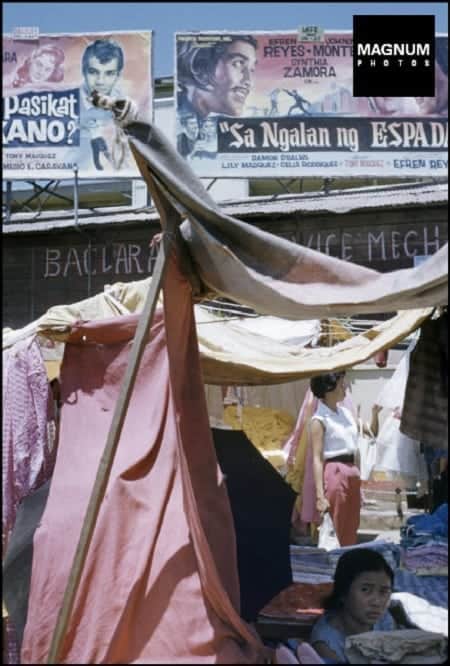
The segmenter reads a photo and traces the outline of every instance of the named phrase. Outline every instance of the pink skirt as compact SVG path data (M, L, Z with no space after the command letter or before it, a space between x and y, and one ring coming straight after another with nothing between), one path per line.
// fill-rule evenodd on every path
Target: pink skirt
M338 462L330 462L324 461L324 487L325 495L330 504L330 512L341 547L355 545L357 542L357 532L360 521L361 497L361 482L359 469L355 464Z

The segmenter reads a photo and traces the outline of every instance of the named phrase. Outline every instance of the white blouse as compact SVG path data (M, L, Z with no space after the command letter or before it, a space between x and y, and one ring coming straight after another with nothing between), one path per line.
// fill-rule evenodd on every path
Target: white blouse
M358 430L356 421L349 410L345 407L337 405L337 413L331 409L323 402L319 399L319 404L312 418L321 422L324 428L323 456L324 460L343 455L355 454L357 449Z

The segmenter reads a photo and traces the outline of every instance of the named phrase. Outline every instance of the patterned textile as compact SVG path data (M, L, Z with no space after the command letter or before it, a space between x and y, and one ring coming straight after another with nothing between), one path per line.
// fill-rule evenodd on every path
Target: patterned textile
M53 472L56 451L51 452L48 446L47 435L47 425L52 398L44 363L37 339L33 337L19 342L3 352L3 415L2 434L3 438L2 455L2 547L5 554L9 538L14 525L18 506L22 499L45 482ZM3 652L4 663L19 664L19 648L16 634L10 618L5 618L4 633L5 640Z
M314 547L304 547L291 545L290 549L291 555L291 564L294 582L319 582L323 583L332 581L337 563L341 555L349 550L357 548L370 548L382 554L383 556L394 571L397 569L400 563L400 549L399 545L387 541L379 540L374 541L341 548L330 551Z
M47 436L48 404L52 399L43 358L36 337L18 343L13 347L3 352L3 446L2 455L3 469L2 474L3 486L2 541L4 553L15 520L18 504L32 490L37 488L50 477L54 466L55 452L51 453L48 447Z
M417 345L411 354L409 371L401 420L400 430L406 435L436 449L442 448L448 441L448 366L446 362L448 355L448 349L443 344L443 338L447 339L448 327L448 318L446 314L435 320L429 319L422 325L420 337Z
M325 599L332 593L333 583L306 584L298 584L294 583L279 593L260 611L260 615L276 618L287 618L291 619L296 618L303 620L311 618L315 621L323 612L323 606Z
M418 576L411 572L401 569L395 570L394 583L394 592L408 592L424 599L435 606L443 608L448 608L448 576Z

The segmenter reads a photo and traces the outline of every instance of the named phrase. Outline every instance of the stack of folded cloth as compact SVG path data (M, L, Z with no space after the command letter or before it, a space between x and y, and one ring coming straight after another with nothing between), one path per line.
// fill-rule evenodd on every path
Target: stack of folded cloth
M322 548L292 545L290 547L292 576L295 583L328 583L332 582L335 568L329 557L329 552Z
M410 517L401 531L401 563L403 567L419 575L436 576L448 576L448 504L443 504L433 513Z
M370 542L353 546L344 547L329 551L321 548L291 545L290 547L293 581L297 583L324 583L332 581L338 561L341 555L349 550L362 547L373 549L383 555L388 563L394 571L398 568L400 561L400 546L389 541L379 540L375 540Z
M443 543L433 540L422 545L414 546L402 549L401 563L403 568L413 572L417 575L448 576L448 543Z
M350 550L353 550L357 548L369 548L375 550L383 556L394 572L397 569L400 563L400 549L399 545L392 542L380 539L377 539L372 541L353 546L343 547L329 551L330 561L334 566L333 572L341 555Z

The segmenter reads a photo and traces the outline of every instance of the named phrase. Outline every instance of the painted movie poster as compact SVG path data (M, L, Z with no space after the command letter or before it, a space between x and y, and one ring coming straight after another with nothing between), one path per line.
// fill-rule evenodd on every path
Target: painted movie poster
M228 177L371 176L447 175L448 117L448 37L443 35L436 36L435 97L353 97L353 55L352 32L324 32L310 40L294 32L214 33L177 33L176 38L176 137L178 149L200 177Z
M93 107L90 97L93 90L108 96L130 96L151 118L152 108L152 32L114 32L108 33L40 35L38 40L17 40L5 34L3 38L3 176L8 179L65 179L73 177L76 167L81 178L139 177L140 175L127 143L120 135L109 111Z

